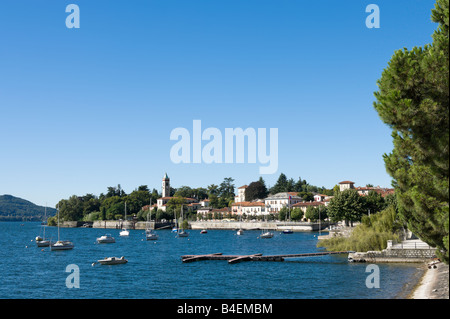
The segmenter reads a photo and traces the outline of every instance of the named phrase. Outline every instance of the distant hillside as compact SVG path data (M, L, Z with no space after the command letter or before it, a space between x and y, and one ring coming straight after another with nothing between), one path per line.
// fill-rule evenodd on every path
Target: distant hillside
M16 197L9 195L0 195L0 221L14 221L31 220L36 221L44 219L45 211L45 207L39 206L34 204L29 201ZM56 209L47 207L47 217L56 215Z

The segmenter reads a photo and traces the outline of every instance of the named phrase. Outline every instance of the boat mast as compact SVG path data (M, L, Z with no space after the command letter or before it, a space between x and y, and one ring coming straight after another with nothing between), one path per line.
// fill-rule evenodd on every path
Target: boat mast
M57 205L58 217L58 241L60 241L60 214L59 205Z

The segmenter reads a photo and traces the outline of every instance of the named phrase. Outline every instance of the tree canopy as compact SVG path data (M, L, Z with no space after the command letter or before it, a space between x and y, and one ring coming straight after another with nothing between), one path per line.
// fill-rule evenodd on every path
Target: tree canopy
M432 43L423 47L415 47L410 50L404 49L396 51L377 83L379 89L375 94L376 100L374 106L383 122L387 124L392 130L394 148L390 154L385 154L384 159L387 171L393 178L393 183L398 198L399 212L407 223L410 230L430 245L437 247L437 253L448 263L449 203L449 52L449 0L437 0L431 16L432 20L439 24L432 37Z

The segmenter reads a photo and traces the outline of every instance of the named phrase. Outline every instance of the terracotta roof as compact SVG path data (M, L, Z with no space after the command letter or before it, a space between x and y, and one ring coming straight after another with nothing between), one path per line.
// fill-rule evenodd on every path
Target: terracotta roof
M354 182L350 181L343 181L338 184L356 184Z
M244 185L238 188L239 189L247 188L248 186L249 185Z

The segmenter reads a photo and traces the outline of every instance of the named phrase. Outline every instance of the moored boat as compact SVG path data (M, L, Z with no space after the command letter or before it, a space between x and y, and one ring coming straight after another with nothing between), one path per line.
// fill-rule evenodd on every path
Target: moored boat
M99 263L103 265L109 265L124 264L128 262L128 260L126 260L123 256L119 258L115 257L107 257L101 260L98 260L98 264Z
M111 234L107 234L102 236L98 238L97 239L97 243L115 243L115 238L110 235Z

